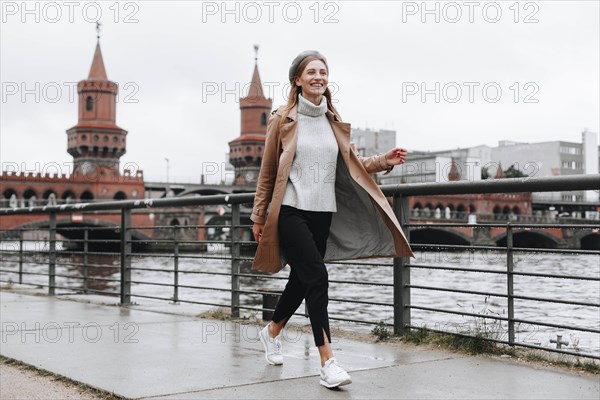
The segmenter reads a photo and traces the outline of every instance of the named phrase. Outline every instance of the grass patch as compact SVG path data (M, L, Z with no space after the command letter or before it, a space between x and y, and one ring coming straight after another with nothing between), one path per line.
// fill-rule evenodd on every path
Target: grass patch
M587 372L595 374L600 374L600 365L596 362L589 360L584 360L582 363L578 358L574 366L580 368Z
M501 315L489 309L489 296L486 296L484 307L472 321L464 324L456 324L451 328L456 332L448 332L428 329L424 326L420 328L412 329L405 335L405 340L415 344L427 343L454 350L464 351L470 354L507 354L506 346L501 346L497 341L503 340L507 334L506 329L503 328L501 319L497 319ZM475 313L474 305L471 305L470 313Z
M574 369L592 374L600 375L600 363L592 359L549 352L541 350L523 349L517 346L513 347L504 344L491 341L480 333L470 337L465 334L459 334L447 332L442 332L431 330L424 326L419 328L410 329L402 338L403 341L417 345L426 344L447 349L464 352L473 355L481 354L496 355L513 358L543 365Z
M211 319L226 320L230 320L232 319L231 312L229 308L222 307L218 307L201 313L196 315L196 317L203 318Z
M563 354L548 353L541 350L522 350L518 352L518 356L524 360L551 366L566 367L564 368L574 369L596 375L600 375L600 364L598 361L581 357Z
M388 328L384 321L381 321L372 329L371 334L377 337L378 341L384 341L389 339L392 337L392 333Z
M480 333L473 336L469 336L458 334L432 331L424 327L412 329L404 336L405 341L414 344L430 344L454 350L464 351L470 354L496 354L500 353L504 354L496 344Z

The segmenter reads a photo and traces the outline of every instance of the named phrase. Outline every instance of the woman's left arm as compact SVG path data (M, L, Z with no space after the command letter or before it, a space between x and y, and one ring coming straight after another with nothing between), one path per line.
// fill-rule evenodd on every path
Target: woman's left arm
M387 175L392 170L395 165L399 165L405 162L407 150L399 147L395 147L384 153L378 155L367 157L361 156L356 148L355 144L351 143L350 147L355 154L362 163L368 173L375 173L385 171Z

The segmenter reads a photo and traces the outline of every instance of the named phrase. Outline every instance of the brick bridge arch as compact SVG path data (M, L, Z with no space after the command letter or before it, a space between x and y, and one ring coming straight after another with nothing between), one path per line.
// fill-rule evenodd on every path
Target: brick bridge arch
M600 250L600 233L598 230L590 229L580 229L573 237L574 242L580 249L587 250Z
M471 237L459 231L455 230L431 228L410 229L410 242L417 244L437 244L460 245L470 245L472 241Z
M224 189L210 188L208 187L206 188L187 189L182 192L177 194L175 197L181 197L188 196L196 194L204 196L205 195L221 195L225 194L225 195L233 193L231 192L233 191L223 190Z
M555 249L560 247L564 247L558 238L550 233L540 230L535 230L513 229L513 247L520 247L550 248ZM507 243L507 236L506 231L492 238L492 240L499 246L505 247Z
M120 251L120 242L112 242L115 240L120 240L121 231L119 226L114 223L97 219L83 218L81 222L73 222L70 216L68 217L57 217L56 224L56 232L68 239L75 240L83 240L84 236L84 228L89 227L88 238L90 242L87 248L91 251L101 250ZM14 226L3 232L3 236L12 236L18 232L17 229L38 230L49 230L49 221L45 219ZM144 241L149 240L151 237L138 230L131 230L133 251L138 250L144 247ZM77 249L83 249L83 242L71 242L76 244ZM94 228L110 228L108 229L92 229ZM96 240L109 242L93 242Z

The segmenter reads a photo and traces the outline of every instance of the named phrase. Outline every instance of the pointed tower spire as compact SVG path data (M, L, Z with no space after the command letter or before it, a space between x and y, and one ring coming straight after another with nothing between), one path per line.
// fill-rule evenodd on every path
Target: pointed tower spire
M263 92L262 85L258 69L257 60L257 56L259 45L254 44L255 56L255 65L252 78L251 84L248 93L247 97L252 98L264 98L264 94Z
M502 163L499 163L496 171L496 175L495 178L497 179L504 178L503 170L501 164Z
M100 36L100 25L102 25L98 22L96 23L97 37L97 44L94 55L93 61L89 73L88 80L102 80L106 81L108 80L103 60L99 42Z

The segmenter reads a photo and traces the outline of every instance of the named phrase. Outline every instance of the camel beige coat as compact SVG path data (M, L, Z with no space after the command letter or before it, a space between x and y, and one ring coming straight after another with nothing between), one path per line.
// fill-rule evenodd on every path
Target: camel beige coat
M350 141L351 124L340 121L329 109L326 115L331 124L339 149L335 178L337 211L333 214L324 261L329 261L378 257L414 257L410 247L395 215L387 199L369 174L384 171L387 167L384 154L368 157L362 157ZM277 272L286 265L286 260L279 243L278 220L281 205L296 149L297 139L297 105L290 111L284 124L279 128L279 122L282 116L284 106L272 112L268 124L265 146L253 209L250 219L256 223L265 224L252 266L255 269L267 272Z

